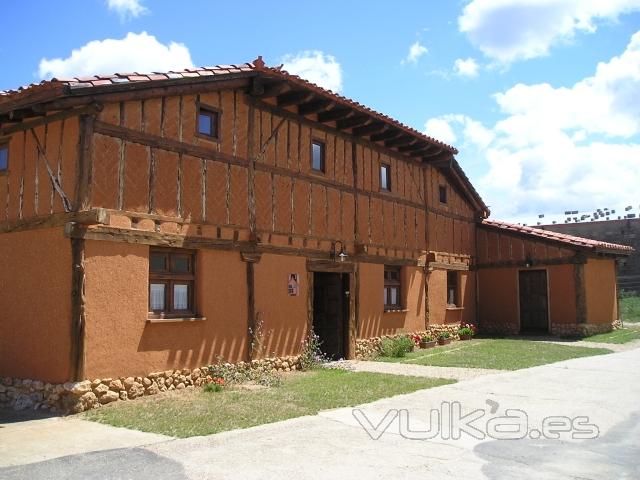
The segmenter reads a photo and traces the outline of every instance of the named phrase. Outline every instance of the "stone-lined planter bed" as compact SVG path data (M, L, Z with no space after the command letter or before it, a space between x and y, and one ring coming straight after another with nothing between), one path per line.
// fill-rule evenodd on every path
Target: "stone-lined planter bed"
M0 404L7 405L17 410L32 409L63 413L78 413L117 401L131 400L144 396L153 395L167 391L189 389L201 386L209 373L209 366L199 368L172 370L151 373L145 376L94 379L60 384L47 383L37 380L14 378L10 377L0 378ZM230 369L242 370L255 369L266 371L283 372L301 370L298 356L287 357L263 359L224 365Z
M425 330L416 332L387 335L365 339L360 339L356 340L356 359L368 359L379 355L381 342L386 338L396 338L414 335L429 335L436 339L441 332L448 332L452 340L458 340L458 330L461 326L457 323L448 325L443 324L437 325L431 325Z

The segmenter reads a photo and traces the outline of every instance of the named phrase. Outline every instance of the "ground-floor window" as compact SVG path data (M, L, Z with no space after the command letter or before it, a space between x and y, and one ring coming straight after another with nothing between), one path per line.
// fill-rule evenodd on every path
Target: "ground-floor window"
M455 271L447 271L447 306L459 306L459 272Z
M151 247L149 261L149 309L150 315L159 317L176 316L191 316L195 314L195 252L186 250L157 248Z
M385 309L397 309L401 308L401 302L400 298L401 294L401 267L397 266L385 266L384 273L384 303Z

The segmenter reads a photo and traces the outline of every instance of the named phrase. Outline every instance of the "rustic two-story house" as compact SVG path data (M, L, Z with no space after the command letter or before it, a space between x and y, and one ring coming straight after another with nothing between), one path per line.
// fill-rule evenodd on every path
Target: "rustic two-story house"
M151 74L136 73L51 80L0 95L0 375L58 382L128 375L269 356L295 355L311 327L321 337L323 351L331 357L355 357L360 340L387 334L424 331L433 327L477 321L483 329L515 333L532 330L566 333L607 329L617 317L614 260L630 249L487 220L489 211L455 159L457 150L355 102L264 63L259 57L254 63Z

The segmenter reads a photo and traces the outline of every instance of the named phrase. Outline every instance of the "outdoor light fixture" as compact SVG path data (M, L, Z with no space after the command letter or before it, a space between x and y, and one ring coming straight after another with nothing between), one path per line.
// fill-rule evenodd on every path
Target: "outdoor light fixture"
M533 264L533 261L529 255L526 257L525 266L526 268L530 268Z
M332 243L331 247L331 251L330 255L332 260L335 261L338 257L340 262L344 262L348 255L345 251L342 241L337 241ZM337 253L337 244L340 244L340 249L339 253Z

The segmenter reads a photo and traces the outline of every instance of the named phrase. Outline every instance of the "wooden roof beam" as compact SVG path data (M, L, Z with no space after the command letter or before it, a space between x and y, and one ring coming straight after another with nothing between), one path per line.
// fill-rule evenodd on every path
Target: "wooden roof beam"
M375 134L371 135L370 140L374 142L382 141L383 140L387 140L398 137L402 134L402 131L392 128L388 128L388 129L380 133Z
M384 142L384 146L388 148L403 146L408 144L414 141L414 137L406 135L391 139Z
M352 133L357 136L368 135L385 130L387 129L387 125L383 122L373 122L365 126L357 127L353 128Z
M403 153L408 152L419 150L423 150L429 145L425 142L421 141L416 141L408 145L398 147L398 151Z
M314 99L312 100L298 105L298 113L301 115L305 115L317 113L321 112L329 108L334 102L330 100L324 99Z
M321 123L338 120L345 118L349 116L353 113L353 110L349 108L338 107L332 109L328 111L322 112L318 114L318 121Z
M263 98L275 97L291 90L289 83L285 81L268 81L260 77L254 77L251 84L250 93L253 96Z
M336 123L336 127L339 129L343 129L356 127L364 124L370 121L371 117L367 115L354 115L350 117L342 120L338 120Z
M277 103L279 107L282 107L294 105L298 105L307 101L313 97L313 93L306 90L294 90L282 94L277 96Z

